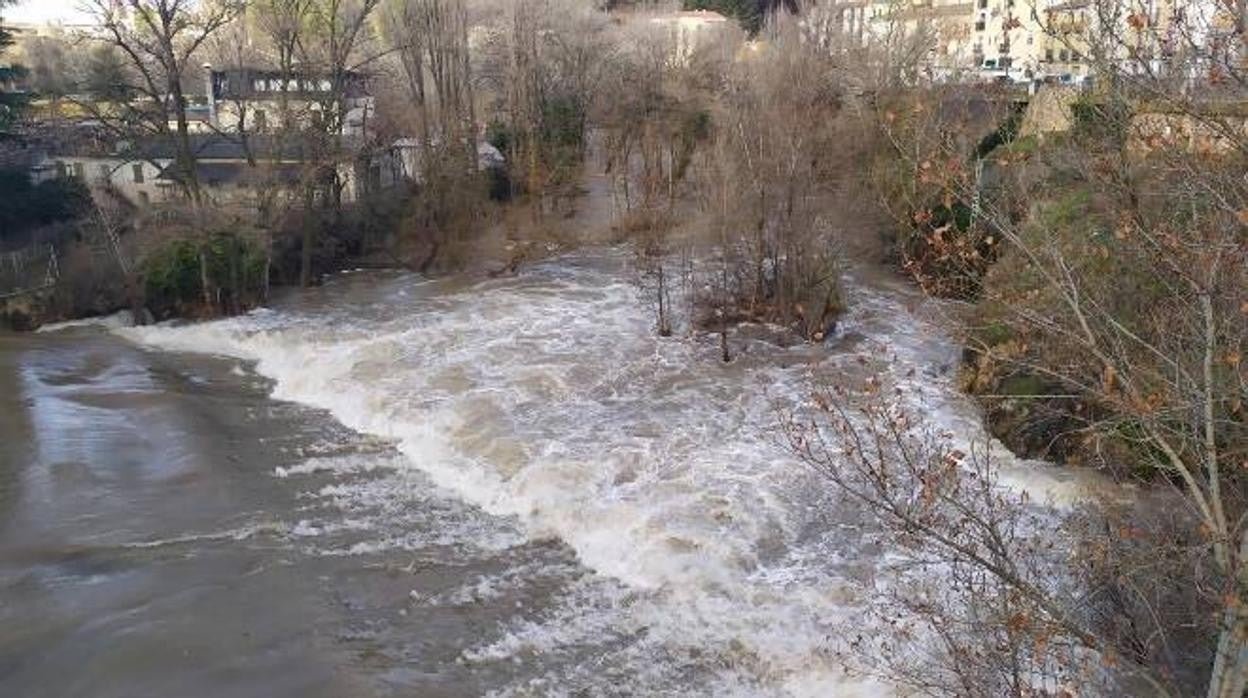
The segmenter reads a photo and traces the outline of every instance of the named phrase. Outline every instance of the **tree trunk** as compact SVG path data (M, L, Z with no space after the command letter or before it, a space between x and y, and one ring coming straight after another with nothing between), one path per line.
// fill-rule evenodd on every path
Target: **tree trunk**
M310 287L311 279L312 251L312 247L314 240L313 225L304 225L301 250L300 287L305 288Z
M304 186L304 212L305 217L302 228L300 278L300 288L306 288L310 286L311 279L312 247L314 240L314 233L315 221L305 219L311 216L315 197L313 188L316 184L310 183Z
M262 302L267 303L269 300L272 263L273 238L271 230L266 229L265 234L265 257L264 274L262 290Z
M234 238L230 248L230 259L231 291L229 313L236 316L242 312L243 274L241 267L242 242Z
M194 207L198 208L203 201L196 170L196 156L191 147L189 131L189 124L186 113L186 105L180 83L177 79L171 79L170 86L176 123L176 157L184 190Z
M213 308L212 295L205 252L202 248L199 251L199 256L201 280L202 293L204 305L206 310Z
M667 337L671 336L672 332L669 316L669 309L666 302L667 290L667 283L664 271L662 255L656 257L657 267L658 325L658 334L662 337Z
M1237 605L1228 605L1225 611L1214 664L1207 693L1207 698L1242 698L1248 690L1248 616L1239 610Z

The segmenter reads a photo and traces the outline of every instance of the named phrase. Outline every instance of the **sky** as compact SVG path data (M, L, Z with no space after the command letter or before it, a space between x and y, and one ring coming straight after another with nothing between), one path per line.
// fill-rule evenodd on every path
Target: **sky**
M51 21L59 21L68 23L83 22L83 14L79 9L82 0L19 0L16 6L7 8L2 12L6 22L21 23L37 23Z

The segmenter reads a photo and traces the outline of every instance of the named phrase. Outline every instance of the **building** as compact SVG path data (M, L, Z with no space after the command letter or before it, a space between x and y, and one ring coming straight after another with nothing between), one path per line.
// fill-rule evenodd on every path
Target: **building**
M1077 84L1093 77L1095 63L1110 64L1121 74L1160 74L1171 64L1182 61L1195 76L1203 71L1193 68L1190 57L1219 52L1234 37L1234 18L1225 5L1214 0L975 0L973 46L977 68L984 74L1020 81L1051 79Z
M114 196L140 207L181 200L184 195L176 167L176 150L172 139L159 139L139 144L122 142L110 144L102 139L80 138L55 140L42 146L40 155L32 159L31 176L36 182L55 177L78 177L97 197ZM219 205L252 202L258 191L286 190L293 193L312 173L307 165L311 159L297 139L278 139L252 134L247 140L216 134L192 135L191 145L194 155L196 180L207 199ZM401 178L401 166L391 162L389 154L364 155L359 138L343 136L337 146L344 157L332 165L345 201L355 200L370 189L394 186Z
M380 183L403 180L421 184L424 180L421 163L422 143L416 138L401 138L391 145L389 158L380 158L372 164L371 168L394 168L393 172L379 172L375 175L369 175ZM479 171L503 168L506 164L505 156L494 145L481 140L477 145L477 159L476 166Z
M421 184L420 143L414 139L400 139L387 148L365 148L363 139L352 136L339 136L334 148L339 157L316 171L308 163L316 160L301 140L253 134L245 140L231 135L201 134L191 136L196 178L204 197L216 205L253 204L261 193L301 196L311 178L323 177L322 185L336 181L341 201L350 202L409 183ZM74 138L47 139L21 155L35 182L60 177L78 177L96 197L120 198L138 207L183 200L184 194L178 175L176 150L172 139L162 139L140 144L114 143L89 132ZM480 142L478 148L477 168L481 171L505 168L505 156L490 143Z
M710 44L737 30L735 22L718 13L705 10L694 10L662 13L648 16L647 22L650 27L657 29L670 41L672 62L682 65L687 64L699 48Z
M804 37L828 47L878 47L887 52L904 50L906 42L925 41L931 45L927 67L933 77L944 80L977 79L1023 83L1050 80L1076 85L1092 77L1094 61L1113 61L1116 69L1128 74L1162 72L1170 63L1181 64L1195 76L1208 69L1214 56L1236 42L1234 16L1219 0L825 0L812 6L802 21Z
M1040 34L1040 43L1034 71L1037 77L1056 77L1063 82L1083 82L1090 74L1090 39L1096 17L1091 0L1072 0L1052 5L1044 9L1043 30Z
M225 70L211 70L209 65L206 90L207 102L204 112L206 129L221 132L268 134L283 126L297 129L320 128L327 122L337 123L338 136L362 136L368 131L375 109L366 78L351 71L344 76L341 89L337 90L331 77L323 74L296 73L286 77L281 71L253 68Z
M926 42L929 46L924 68L932 77L941 80L956 80L975 67L972 55L972 18L976 0L829 0L811 7L802 21L803 36L832 50L859 47L880 47L887 51L914 42Z

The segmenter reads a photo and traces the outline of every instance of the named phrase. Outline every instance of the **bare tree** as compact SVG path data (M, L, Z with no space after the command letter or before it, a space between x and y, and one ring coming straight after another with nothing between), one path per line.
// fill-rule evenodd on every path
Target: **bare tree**
M1244 118L1234 106L1244 99L1238 6L1195 5L1174 16L1151 15L1141 3L1093 2L1074 34L1048 10L1052 37L1089 59L1098 87L1072 97L1066 133L1022 132L1019 113L1001 110L995 128L957 117L946 92L883 93L865 113L881 127L900 187L885 189L905 235L921 245L929 263L911 267L925 285L976 301L967 338L973 361L969 383L990 402L1018 412L1045 449L1096 465L1141 485L1170 511L1100 503L1082 515L1082 531L1064 530L1079 556L1050 558L972 509L1024 512L1027 506L1001 489L967 485L994 477L991 459L969 464L949 446L914 445L919 421L888 406L856 414L840 393L816 401L817 418L794 436L794 446L896 533L989 577L999 590L972 600L979 605L1001 597L1026 611L1026 622L1010 613L989 621L993 632L1027 629L1006 654L974 654L991 660L978 671L1001 674L1026 656L1030 674L1088 678L1078 659L1092 653L1118 683L1116 691L1240 698L1248 685L1248 491L1242 470L1248 442L1242 406L1248 381L1241 357L1248 346L1248 240ZM1003 693L1027 694L1025 682L992 683ZM1048 523L1039 536L1061 536L1064 525ZM985 105L1012 100L1009 95L984 94ZM972 665L956 652L941 666Z
M312 283L313 251L320 236L318 228L325 224L337 225L341 218L343 181L339 175L339 165L356 154L346 149L343 137L347 132L353 108L352 95L360 89L360 69L376 57L366 53L366 46L372 39L372 17L382 0L312 0L307 6L297 44L300 62L304 70L323 73L328 78L330 89L322 96L319 120L304 143L304 175L305 209L311 212L319 201L328 214L326 222L315 218L303 227L300 275L300 285L306 287ZM358 114L360 137L367 133L367 109Z
M821 212L841 187L852 135L842 129L850 121L840 118L842 97L828 54L801 40L792 22L773 25L767 38L777 49L753 60L735 65L727 80L717 110L711 115L717 147L705 150L696 171L707 174L705 208L718 221L720 252L728 271L719 274L723 309L729 321L768 320L788 325L806 339L824 339L842 310L836 231ZM736 193L723 192L730 186Z
M153 136L172 139L176 153L175 164L170 173L192 204L199 207L203 199L195 167L196 157L190 141L186 99L183 84L195 55L212 35L225 26L241 11L242 4L230 0L211 2L191 0L90 0L87 6L100 30L100 40L114 47L128 62L126 74L134 78L128 82L126 92L139 98L115 106L122 112L118 116L106 108L95 110L102 121L120 135L136 138Z

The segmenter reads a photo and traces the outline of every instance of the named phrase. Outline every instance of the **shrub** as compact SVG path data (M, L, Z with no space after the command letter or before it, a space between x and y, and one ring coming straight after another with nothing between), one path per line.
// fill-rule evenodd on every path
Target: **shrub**
M207 315L237 313L262 299L265 287L266 257L264 249L253 241L233 233L217 232L198 239L181 238L169 241L149 252L143 261L141 269L146 306L158 318L185 315Z
M79 179L68 177L57 178L37 183L32 182L24 170L0 168L0 190L6 193L0 197L0 243L25 244L30 232L37 228L79 218L87 212L91 204L90 193Z

